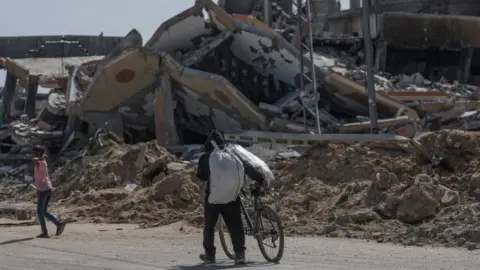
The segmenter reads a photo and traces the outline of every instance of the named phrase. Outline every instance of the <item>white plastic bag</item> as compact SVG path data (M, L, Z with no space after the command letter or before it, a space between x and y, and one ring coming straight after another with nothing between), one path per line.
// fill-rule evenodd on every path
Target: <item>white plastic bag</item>
M269 186L274 177L273 173L265 162L252 153L247 150L241 146L236 144L230 145L229 146L236 155L242 162L246 166L245 173L253 180L257 181L261 180L265 181ZM248 167L253 168L253 174L257 175L248 175L252 174ZM263 179L255 179L260 177Z
M238 197L245 180L244 168L240 159L228 149L222 149L224 150L215 149L211 154L209 158L210 176L210 193L207 201L212 204L226 204L233 201Z

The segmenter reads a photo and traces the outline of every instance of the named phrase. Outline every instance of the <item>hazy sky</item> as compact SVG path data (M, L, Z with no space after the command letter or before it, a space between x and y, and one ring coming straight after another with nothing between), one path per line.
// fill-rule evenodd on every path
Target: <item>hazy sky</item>
M195 0L138 0L132 1L128 0L88 0L76 1L54 0L15 0L2 2L2 27L0 27L0 36L52 35L99 35L102 31L105 36L125 36L131 29L136 28L142 36L145 43L162 22L194 5ZM5 76L4 71L0 71L0 85L4 85ZM348 0L341 0L343 9L348 8Z

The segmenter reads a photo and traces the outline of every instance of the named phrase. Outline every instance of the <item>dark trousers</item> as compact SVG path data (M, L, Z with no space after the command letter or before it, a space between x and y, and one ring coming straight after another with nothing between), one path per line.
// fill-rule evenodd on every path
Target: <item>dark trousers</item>
M242 217L241 216L241 210L240 197L236 200L227 204L218 205L214 204L209 204L206 199L204 216L205 220L205 225L203 233L203 244L206 254L214 255L217 252L214 244L215 228L219 215L221 214L230 234L233 247L235 253L245 253L245 234Z
M48 231L47 230L45 218L46 218L58 226L60 223L59 219L54 215L50 212L48 210L48 206L52 193L51 189L46 191L38 192L37 193L38 197L37 204L37 213L42 232L43 233L47 233Z

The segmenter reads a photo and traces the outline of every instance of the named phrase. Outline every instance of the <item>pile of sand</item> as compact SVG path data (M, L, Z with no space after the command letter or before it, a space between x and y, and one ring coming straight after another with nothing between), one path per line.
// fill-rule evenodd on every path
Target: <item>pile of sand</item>
M359 238L375 239L381 242L395 242L410 245L437 244L449 246L466 246L471 249L479 248L480 234L478 214L480 210L479 197L480 179L479 148L480 138L479 134L459 131L442 131L434 133L428 133L419 138L428 153L434 156L433 162L429 162L424 155L410 153L403 148L390 145L372 144L337 145L332 144L314 147L298 160L290 164L282 164L275 183L276 193L267 200L274 205L284 218L288 233L293 234L340 236Z

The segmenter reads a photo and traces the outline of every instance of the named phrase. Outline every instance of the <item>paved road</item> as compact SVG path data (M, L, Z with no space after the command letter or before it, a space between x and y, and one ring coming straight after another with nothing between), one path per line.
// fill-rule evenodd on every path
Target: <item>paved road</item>
M142 230L126 225L114 225L70 224L63 237L48 239L31 239L38 231L38 227L0 227L0 270L48 269L66 269L70 270L97 269L151 270L158 269L180 270L185 269L224 269L233 268L231 262L219 251L218 266L198 266L198 255L201 247L200 234L193 229L176 224L169 227ZM255 262L245 267L252 270L265 269L350 269L387 269L391 270L404 269L479 269L480 261L480 252L470 252L465 250L432 248L414 248L341 239L311 238L287 238L284 260L278 265L265 264L258 249L249 238L248 259Z

